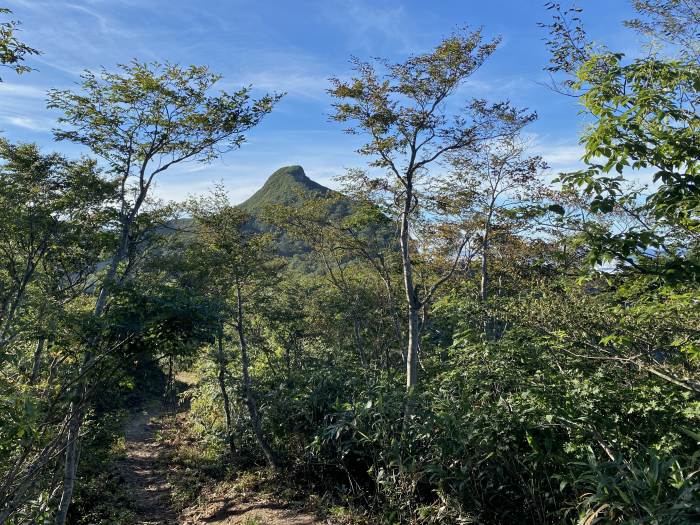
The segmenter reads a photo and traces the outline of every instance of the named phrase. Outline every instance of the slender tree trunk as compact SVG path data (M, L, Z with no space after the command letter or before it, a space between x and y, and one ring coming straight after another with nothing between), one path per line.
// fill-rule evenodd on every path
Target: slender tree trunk
M232 458L235 457L235 444L233 434L233 430L232 413L225 380L227 363L225 358L223 346L223 327L220 325L217 337L218 350L217 353L218 369L218 380L223 400L226 419L226 426L227 438Z
M39 259L30 258L28 262L22 278L14 295L13 299L8 300L2 307L0 319L0 348L8 344L14 337L11 333L13 320L15 315L20 309L20 305L24 302L27 288L39 262Z
M487 242L485 241L482 251L481 258L481 273L480 292L480 296L482 303L486 303L488 299L489 278L488 267L488 257L486 252L487 248Z
M168 409L174 413L176 408L175 384L174 383L174 358L172 352L168 357L168 375L167 384L166 397L165 401Z
M364 350L361 332L361 324L359 319L357 315L353 314L353 332L357 351L360 362L363 367L366 366L366 358Z
M236 326L239 338L241 354L241 360L245 402L249 412L252 428L257 441L269 464L274 470L278 470L279 466L276 456L264 435L262 431L261 419L254 396L249 371L249 360L247 342L244 329L244 313L242 295L240 284L237 284L237 321Z
M384 345L384 360L385 370L388 376L394 377L394 374L392 373L391 360L390 347L390 343L389 345L388 343Z
M408 324L407 364L407 371L406 384L407 390L411 391L417 386L418 380L417 376L418 368L418 343L419 319L418 310L409 305Z
M70 417L66 445L66 452L64 466L64 475L62 493L55 521L56 525L63 525L66 521L74 490L79 456L78 452L79 438L83 415L82 402L83 395L82 393L79 400L71 402L70 409Z
M32 486L43 469L51 460L57 452L59 447L58 443L62 442L62 437L60 434L42 450L31 463L25 472L24 478L17 487L11 490L11 485L16 479L21 463L29 454L29 448L26 449L16 463L16 467L12 469L8 476L3 479L3 485L0 489L0 497L4 503L4 507L0 513L0 525L4 524L17 509L21 503L27 490Z
M405 291L408 311L408 335L406 353L406 388L409 393L413 391L417 385L419 333L419 312L420 306L413 281L412 264L410 256L410 244L409 217L413 200L412 183L409 175L407 179L406 192L401 220L400 235L400 244Z
M87 391L87 374L82 373L91 366L93 355L93 349L98 343L97 335L90 343L85 353L79 373L82 377L75 387L74 398L69 407L70 420L66 445L63 486L61 498L54 523L58 525L65 525L69 507L72 501L78 464L78 455L79 435L83 417L83 408ZM104 313L110 292L110 288L116 277L119 265L128 252L128 247L130 228L138 208L136 207L123 223L119 247L111 262L98 296L93 313L94 318L100 318Z
M30 385L33 385L37 382L39 374L45 341L45 337L41 336L37 342L34 353L33 358L33 363L32 370L29 382Z
M31 375L29 381L29 385L35 385L38 380L45 346L49 344L46 337L43 333L38 339L33 356L33 362ZM45 305L43 304L39 307L38 318L43 319L45 312ZM49 324L49 333L53 333L54 323L52 320Z
M291 378L291 363L292 355L291 345L294 344L290 341L289 340L285 346L285 361L287 373L287 380L288 382Z
M403 331L402 333L400 315L398 309L394 300L394 296L391 284L390 276L387 275L384 280L387 291L387 300L389 305L397 343L401 350L403 362L405 366L407 360L406 349L404 342Z
M480 297L484 311L484 324L483 328L486 339L490 339L492 330L492 321L487 307L489 296L489 282L488 259L489 237L488 229L486 229L482 245L481 256L481 268Z

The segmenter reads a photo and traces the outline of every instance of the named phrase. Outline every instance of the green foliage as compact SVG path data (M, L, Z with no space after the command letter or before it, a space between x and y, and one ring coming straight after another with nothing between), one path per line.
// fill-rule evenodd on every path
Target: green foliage
M262 214L269 205L292 205L309 198L327 195L333 191L308 178L301 166L286 166L275 171L266 181L264 185L249 198L239 205L243 210L252 214Z
M394 171L398 169L400 155L409 153L418 145L416 152L422 154L415 160L415 170L425 166L445 151L458 150L472 143L483 128L478 124L468 125L464 115L451 116L438 106L481 66L496 49L500 39L484 42L481 29L473 32L463 29L443 41L430 52L411 57L402 63L392 64L378 60L370 64L354 59L354 66L357 76L348 81L333 79L330 94L336 98L334 119L340 122L349 122L352 126L348 131L367 133L369 140L359 151L363 154L373 157L373 165ZM489 107L484 100L476 100L469 106L471 111L486 118L494 112L516 121L519 115L506 104ZM395 173L396 177L412 176L410 172L404 175ZM408 170L414 170L412 163Z
M564 83L579 96L592 121L581 138L587 169L560 176L565 186L581 189L590 199L590 211L603 214L618 213L626 217L628 223L605 231L589 230L592 261L598 264L611 261L643 273L659 275L671 281L697 280L699 274L697 236L700 227L699 156L698 115L694 108L699 101L700 73L697 57L697 39L688 37L698 33L697 7L685 2L640 1L635 4L640 13L658 21L658 27L638 18L629 24L646 34L657 35L670 44L671 57L655 52L646 57L628 59L624 54L593 46L587 39L576 10L562 13L557 3L549 6L559 11L549 28L552 38L548 43L552 52L550 71L567 73L572 76ZM642 191L629 189L623 182L636 170L654 170L652 185Z
M58 119L67 128L55 132L57 140L67 140L87 146L97 155L107 161L116 174L123 177L147 168L149 161L155 160L158 165L153 171L157 173L164 171L173 164L186 160L208 161L224 152L240 146L245 139L244 134L259 123L279 99L281 95L265 96L257 100L251 100L249 87L231 93L223 92L214 95L208 94L221 78L202 66L181 67L177 65L156 63L146 64L135 61L130 64L119 66L118 72L103 70L98 74L88 71L83 74L80 92L53 90L49 93L49 107L60 110L64 115Z
M165 430L176 507L191 505L208 482L224 482L267 463L279 478L292 479L334 509L332 515L363 514L371 524L611 523L686 524L700 522L700 339L698 147L698 72L694 9L674 0L640 0L634 3L641 16L627 24L644 34L667 39L676 53L631 59L588 43L576 9L564 13L553 3L551 71L572 74L564 86L578 93L592 121L582 138L587 169L561 176L563 192L541 183L542 159L529 156L516 134L536 116L503 103L472 100L453 113L447 101L495 50L498 40L483 42L482 31L459 31L431 50L398 63L354 61L355 78L331 81L336 119L367 136L361 151L380 172L350 171L348 196L311 181L299 166L282 167L246 203L233 207L222 188L181 206L191 217L178 218L175 207L152 204L147 197L155 177L178 162L210 160L243 144L246 134L272 110L280 95L251 98L251 88L211 94L220 78L205 67L133 62L114 71L86 72L77 91L52 90L49 105L63 112L55 138L84 145L107 163L42 154L35 146L0 142L0 519L50 524L61 493L68 423L82 420L80 466L71 523L130 523L132 507L114 466L123 452L120 436L125 410L174 388L176 369L192 368L198 380L187 393L186 431ZM0 24L0 62L23 72L22 58L35 52L15 39L13 23ZM630 188L623 176L642 168L656 171L649 188ZM453 169L439 178L429 168L444 159ZM613 264L592 274L590 264Z
M133 506L115 462L123 458L123 437L121 437L122 427L128 414L112 408L120 406L117 400L113 399L111 410L103 412L88 422L88 438L84 443L81 458L81 482L78 486L75 504L71 511L70 522L76 525L130 525L134 518Z
M579 523L585 524L600 521L611 523L686 524L700 519L700 484L696 478L700 454L695 453L691 458L680 460L676 457L659 457L655 451L651 451L646 454L625 462L598 462L592 455L589 459L589 470L578 477L575 485L587 495L579 506Z
M0 65L9 68L18 74L20 74L31 71L31 68L23 63L27 56L35 55L39 54L39 51L29 46L17 38L20 22L11 20L0 22ZM0 15L8 15L12 13L11 9L4 8L0 8Z

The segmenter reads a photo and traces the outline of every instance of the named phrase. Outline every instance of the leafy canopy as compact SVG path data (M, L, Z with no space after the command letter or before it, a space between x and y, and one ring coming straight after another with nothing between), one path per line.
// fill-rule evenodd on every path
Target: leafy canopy
M67 140L87 146L97 155L108 162L111 170L121 178L138 175L141 188L147 188L154 175L168 169L171 165L188 160L207 162L223 153L239 147L245 140L244 134L258 124L271 110L282 94L266 95L258 99L251 98L251 87L245 87L233 92L210 93L221 77L213 73L205 66L182 67L174 64L133 62L119 66L116 71L103 70L98 74L88 71L83 74L79 92L64 90L52 90L49 94L49 107L63 111L63 115L58 120L64 127L55 130L56 140Z

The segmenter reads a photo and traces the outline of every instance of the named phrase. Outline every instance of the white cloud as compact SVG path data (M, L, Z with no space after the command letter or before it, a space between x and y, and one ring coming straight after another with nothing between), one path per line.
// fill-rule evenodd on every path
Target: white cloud
M51 130L51 123L46 121L45 119L35 119L27 117L11 116L6 117L2 117L2 120L13 126L36 132L47 132Z
M469 77L460 87L457 92L457 99L460 96L492 98L493 97L511 97L515 95L520 95L524 91L538 86L536 82L531 79L520 76L509 78L490 79L484 78L479 78L479 72L475 73L477 78Z
M130 37L134 35L131 32L125 28L118 25L110 18L84 6L69 3L65 3L64 6L70 9L78 11L88 16L97 21L97 27L101 33L108 34L112 34L121 37Z
M573 171L579 169L584 166L581 159L584 153L583 147L576 142L558 140L542 134L531 132L527 132L522 136L529 144L531 153L542 157L550 167L551 171L557 173L565 171Z
M317 67L309 66L304 60L282 59L263 69L254 69L248 70L238 79L228 79L220 85L230 89L236 89L243 85L251 84L255 89L272 92L285 92L289 97L309 99L315 101L326 101L328 97L325 90L329 87L328 78L332 75L319 72Z
M415 50L416 44L415 33L409 30L407 22L407 14L403 6L391 7L381 7L375 3L357 0L349 2L336 0L326 3L324 13L325 18L341 27L343 31L348 32L355 46L371 52L376 48L377 36L389 41L402 52Z
M535 133L531 133L526 135L531 144L531 153L542 156L550 167L550 175L555 176L561 173L573 172L584 168L585 164L582 159L584 152L584 147L577 143L549 141L547 138ZM645 185L654 186L653 177L656 170L652 169L634 170L627 168L623 173L624 178L629 182L638 185Z
M544 159L552 166L573 166L581 163L581 159L584 152L582 147L578 145L564 145L542 146L542 145L537 148Z
M47 89L45 88L34 85L29 85L13 83L1 82L0 85L0 99L7 97L29 98L34 99L45 99L47 94Z
M34 133L48 133L55 123L51 112L46 109L47 88L32 84L10 83L2 82L0 86L0 122L12 127L30 131Z

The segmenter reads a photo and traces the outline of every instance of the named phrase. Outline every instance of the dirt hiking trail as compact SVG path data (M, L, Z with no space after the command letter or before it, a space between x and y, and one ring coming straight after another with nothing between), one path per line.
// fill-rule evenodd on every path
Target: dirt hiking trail
M164 473L160 471L158 460L160 454L159 445L156 439L156 433L161 428L160 419L163 415L163 408L153 402L149 407L134 416L125 427L126 457L120 466L121 474L127 485L130 495L135 507L135 523L139 525L173 525L178 523L176 514L172 509L170 494L170 487L167 482Z
M324 525L332 522L319 519L312 514L277 501L268 494L258 494L253 492L233 493L213 487L200 495L198 503L180 513L175 512L171 496L172 488L167 480L167 459L173 441L156 439L158 432L169 427L187 424L184 412L177 414L169 412L159 403L154 402L132 417L125 427L125 459L120 463L119 468L134 506L135 518L134 525Z

